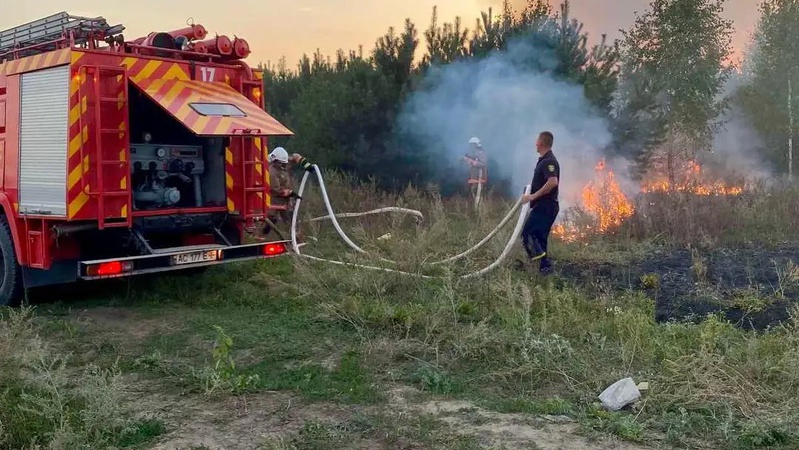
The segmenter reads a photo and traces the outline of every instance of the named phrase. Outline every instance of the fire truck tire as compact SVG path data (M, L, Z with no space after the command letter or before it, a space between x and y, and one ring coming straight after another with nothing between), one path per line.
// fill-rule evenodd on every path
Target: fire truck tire
M5 216L0 216L0 306L16 306L21 299L24 289L22 281L22 268L17 262L12 235L8 221Z

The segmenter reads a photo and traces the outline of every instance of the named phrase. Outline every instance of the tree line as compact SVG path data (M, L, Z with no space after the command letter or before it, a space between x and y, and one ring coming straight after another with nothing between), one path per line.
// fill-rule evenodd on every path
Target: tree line
M759 6L760 21L741 68L730 65L732 23L721 16L727 0L653 0L621 37L610 43L603 34L597 45L591 45L581 22L570 14L568 0L554 8L546 0L530 0L522 11L514 11L507 0L497 14L491 8L482 13L471 30L459 19L441 24L434 6L430 25L422 32L408 19L401 30L391 28L375 42L372 52L339 50L333 58L318 52L304 56L294 68L283 59L276 64L263 65L267 110L297 133L291 138L272 139L269 146L288 145L290 149L307 155L322 166L337 168L391 190L411 183L421 185L431 182L457 190L464 180L441 173L432 154L396 128L396 118L404 101L415 91L426 88L425 81L433 70L461 60L478 60L503 51L514 41L528 41L547 51L551 60L546 68L530 65L529 71L547 70L553 77L581 86L587 100L609 121L614 140L605 151L634 161L633 175L640 178L653 171L674 177L674 163L710 150L714 134L725 126L725 112L737 107L758 133L762 144L752 149L770 164L775 173L793 175L794 94L799 54L799 0L763 0ZM732 90L726 89L733 76L742 81Z

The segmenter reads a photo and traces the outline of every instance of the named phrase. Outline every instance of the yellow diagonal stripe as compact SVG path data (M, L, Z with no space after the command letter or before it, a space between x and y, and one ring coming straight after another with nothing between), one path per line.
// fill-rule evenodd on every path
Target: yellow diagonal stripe
M71 51L70 57L72 65L78 62L84 55L84 53L79 51Z
M43 59L41 62L42 67L47 67L52 64L55 59L56 61L56 52L52 52L44 55Z
M259 163L255 165L255 169L260 176L263 171L262 144L262 138L254 138L254 143L257 150L256 157L253 159Z
M125 162L127 159L127 149L123 147L119 152L118 157L120 162ZM118 129L120 130L120 139L124 139L126 127L124 122L120 122ZM127 173L120 180L119 187L123 190L127 188ZM126 211L126 205L123 210L123 217L125 217Z
M89 200L89 196L84 192L82 190L68 206L68 217L72 218L87 204Z
M82 143L88 139L88 126L84 125L82 132L76 136L71 140L69 144L68 157L70 158L76 154L80 150Z
M177 63L173 63L170 68L166 73L163 78L167 80L169 79L188 80L190 79L188 75L183 71Z
M124 66L129 69L133 66L137 60L137 58L127 57L125 58L124 58L120 64L120 65Z
M222 134L227 131L227 130L230 126L230 122L224 119L219 122L213 134Z
M70 127L76 123L80 118L80 102L79 100L77 104L70 109L69 114L69 125Z
M68 189L72 189L80 180L82 176L84 169L88 169L89 163L89 155L86 155L83 160L83 164L78 164L68 175Z
M160 102L163 106L167 107L173 103L176 100L183 89L183 87L179 84L175 84L166 92Z
M194 124L192 129L199 130L203 130L211 119L211 117L207 116L200 116Z
M153 60L147 63L142 70L135 74L130 77L134 82L147 78L152 75L152 74L162 63L161 61Z

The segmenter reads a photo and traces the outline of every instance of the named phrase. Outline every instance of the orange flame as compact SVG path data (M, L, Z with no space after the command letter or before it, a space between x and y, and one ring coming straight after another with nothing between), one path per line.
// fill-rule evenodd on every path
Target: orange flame
M634 205L623 192L612 170L607 169L604 159L595 166L597 176L582 188L580 208L592 217L594 224L578 225L570 221L556 225L552 230L553 235L566 242L584 241L591 233L608 233L619 227L626 219L632 216L635 210ZM743 193L743 186L728 185L722 182L702 182L702 167L695 161L690 161L684 171L684 181L671 183L660 177L645 181L641 186L641 193L664 192L662 193L681 192L703 196L717 195L734 196Z
M722 182L705 182L701 181L702 175L702 167L695 161L689 161L681 177L684 180L671 182L660 177L648 181L642 184L641 188L641 192L645 193L662 192L683 192L703 196L715 195L734 196L740 195L743 191L743 186L732 186Z
M624 220L632 215L634 211L634 206L627 198L615 178L615 174L606 168L605 160L601 160L595 168L598 175L599 182L591 181L582 189L582 202L585 209L597 218L599 231L604 233L620 225Z
M586 225L581 228L574 224L559 224L553 228L553 234L566 241L571 242L583 239L593 232L606 233L619 226L624 220L632 215L634 211L634 205L623 192L612 171L608 169L603 158L595 167L597 174L596 178L588 183L582 190L581 197L581 207L595 219L595 226Z

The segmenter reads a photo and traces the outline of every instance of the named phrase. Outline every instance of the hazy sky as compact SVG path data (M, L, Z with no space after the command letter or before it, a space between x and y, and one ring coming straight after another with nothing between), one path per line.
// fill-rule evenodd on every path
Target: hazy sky
M362 43L367 51L390 26L401 27L405 18L411 18L422 32L428 25L433 5L438 5L440 21L452 21L458 14L471 29L480 11L490 6L502 4L501 0L197 0L188 1L144 0L110 3L105 0L41 0L25 2L21 0L7 0L18 4L12 8L4 8L0 18L0 31L65 9L74 15L103 16L110 22L126 25L125 37L129 39L145 35L151 31L169 31L183 27L189 17L208 28L210 33L233 35L248 39L253 53L247 61L254 65L261 61L276 61L284 54L291 65L305 52L312 53L318 48L325 54L333 55L338 48L355 49ZM591 37L604 33L616 38L618 28L626 28L634 21L634 12L645 10L648 0L572 0L572 15L584 22ZM738 52L745 44L757 18L757 0L728 0L727 17L733 20L736 31L733 42ZM516 4L525 4L527 0L514 0ZM552 5L559 5L561 0L551 0Z

